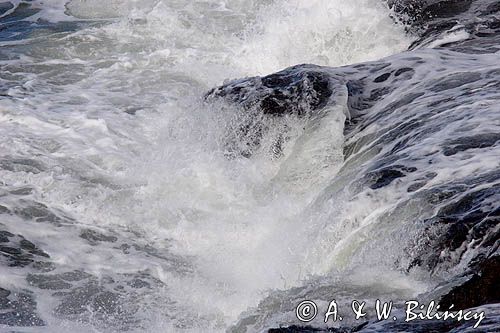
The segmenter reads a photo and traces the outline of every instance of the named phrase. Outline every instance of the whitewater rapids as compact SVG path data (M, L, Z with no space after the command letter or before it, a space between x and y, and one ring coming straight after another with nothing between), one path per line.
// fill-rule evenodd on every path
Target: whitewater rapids
M378 192L363 191L360 183L344 191L344 185L359 176L349 172L369 163L380 151L349 146L361 137L366 141L414 116L413 109L390 117L394 124L376 123L353 133L344 125L360 114L352 113L351 97L355 88L340 79L329 83L337 88L318 118L303 118L292 115L269 119L223 101L207 102L206 93L232 79L264 76L294 65L306 63L334 67L368 62L391 56L386 67L367 63L373 74L389 66L413 66L416 74L400 85L395 77L396 95L416 99L423 95L405 95L433 71L454 74L443 69L446 61L453 61L459 69L475 68L486 79L486 69L494 63L495 56L461 57L445 50L436 57L432 49L451 41L469 38L461 29L411 56L400 55L416 40L384 2L369 0L224 0L220 1L150 0L145 1L39 0L0 2L0 167L0 235L22 250L1 257L0 292L13 292L16 316L5 315L0 328L22 327L24 332L187 332L260 331L295 320L281 303L322 292L310 286L336 286L336 290L322 290L325 299L338 293L346 302L352 294L372 299L382 296L399 300L409 299L430 290L448 277L447 272L432 278L422 268L406 272L393 265L405 265L400 245L422 231L407 221L426 214L425 207L405 201L411 194L398 183L390 190ZM436 159L435 163L452 174L415 172L411 179L435 185L445 183L468 172L483 173L498 167L498 155L485 152L479 162L463 158L454 165ZM495 113L485 111L481 125L474 120L459 122L475 133L495 132ZM414 156L428 156L438 145L438 138L431 137L424 144L413 147ZM409 175L424 163L422 157L396 171ZM340 70L363 81L363 65ZM249 121L258 130L241 137L240 128ZM431 129L457 139L456 128L444 130L439 125ZM473 101L478 111L493 103L490 99ZM375 108L374 118L381 117L390 99ZM334 77L340 73L324 67L323 72ZM460 115L466 117L469 105L463 104ZM410 75L408 70L393 77Z

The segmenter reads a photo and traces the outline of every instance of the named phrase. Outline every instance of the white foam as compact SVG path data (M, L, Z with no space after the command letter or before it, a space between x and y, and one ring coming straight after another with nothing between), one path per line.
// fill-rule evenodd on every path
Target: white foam
M221 137L230 124L231 115L204 105L200 100L205 91L229 78L268 73L299 63L316 63L335 66L378 58L404 49L410 43L402 28L393 24L386 8L371 0L255 1L73 1L66 6L73 16L87 20L114 18L109 23L73 32L38 36L21 44L29 49L29 57L0 63L21 76L8 91L13 98L0 100L2 123L0 127L2 155L36 157L47 165L47 170L35 175L2 171L2 180L10 184L27 182L37 189L32 198L67 212L82 226L95 226L116 232L127 241L148 244L164 254L180 256L194 266L194 274L185 274L168 265L161 258L126 255L119 249L108 247L91 247L78 237L77 228L69 227L38 237L28 232L33 241L42 242L57 263L97 274L119 274L147 268L167 285L166 295L179 305L169 316L173 324L184 325L193 313L183 313L187 308L203 319L190 325L221 330L231 324L244 309L257 304L266 290L292 287L312 273L328 271L332 263L318 260L306 265L308 244L313 240L303 237L312 231L300 215L324 185L321 181L335 174L342 162L344 105L341 101L329 116L315 125L321 129L304 142L302 124L295 119L286 119L293 135L282 159L272 159L264 148L252 158L229 160L224 156ZM62 1L36 1L33 5L43 10L32 19L43 18L52 22L73 19L66 14ZM155 319L151 331L167 322L162 311L162 293L141 315ZM51 317L50 305L39 299L54 328L70 324ZM14 56L26 49L16 49L16 45L7 45ZM312 167L328 166L318 175ZM23 234L30 224L18 224ZM311 158L318 163L307 164Z
M423 46L430 48L436 48L443 45L463 41L468 39L472 36L466 29L463 25L457 25L457 26L443 33L441 37L434 40L428 44Z

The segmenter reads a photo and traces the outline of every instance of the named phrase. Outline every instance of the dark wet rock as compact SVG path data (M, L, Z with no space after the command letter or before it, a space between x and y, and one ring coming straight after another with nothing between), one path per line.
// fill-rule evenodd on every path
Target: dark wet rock
M379 76L374 79L374 83L381 83L387 81L391 75L391 73L386 73Z
M206 97L207 99L222 98L228 102L237 104L245 108L253 108L258 107L264 114L275 115L292 114L302 116L308 114L325 106L328 102L333 93L333 88L331 84L332 78L328 75L321 71L319 66L306 65L292 67L280 72L264 77L255 77L231 82L209 92Z
M23 239L20 241L20 245L22 249L29 251L35 251L37 249L35 245L31 242L25 239Z
M446 186L442 188L432 188L427 191L423 194L425 197L426 201L434 206L440 205L444 203L449 202L449 199L453 198L457 195L462 192L466 192L467 186L457 186Z
M136 289L145 288L149 288L150 286L151 285L147 282L141 279L135 278L137 279L134 279L128 283L131 287Z
M0 287L0 325L24 327L42 326L46 324L40 319L36 312L36 302L31 294L27 292L11 292L11 291Z
M348 108L351 115L355 117L351 120L355 121L358 114L363 114L363 111L369 109L379 101L387 95L394 91L395 87L389 85L381 87L368 90L364 88L366 83L362 81L357 81L353 80L347 82L348 94Z
M30 242L24 239L22 241L21 239L20 245L22 249L33 255L42 256L40 257L50 258L50 256L42 250L35 246ZM27 245L28 243L29 245L29 246Z
M5 214L10 213L10 210L6 207L2 205L0 205L0 214Z
M51 209L46 205L40 202L22 199L19 201L20 205L13 210L13 213L19 216L24 219L42 223L44 222L53 224L57 226L65 224L74 223L73 219L72 219L60 212Z
M22 195L20 196L28 195L33 193L34 189L29 187L25 187L10 191L10 194L17 195Z
M68 289L72 287L73 283L85 280L92 278L92 275L82 271L74 271L57 274L28 274L27 281L32 285L41 289L57 290Z
M442 0L423 7L423 10L421 16L425 19L431 19L452 17L465 12L471 8L472 0Z
M126 243L119 245L119 249L125 254L130 254L130 252L131 246L128 244L124 244Z
M15 210L15 213L24 218L30 220L34 220L37 222L46 222L59 223L60 219L56 215L52 213L46 205L38 202L34 202L27 207L18 209Z
M494 255L485 260L481 260L476 264L472 266L470 271L465 274L470 276L466 282L454 288L442 297L439 303L441 307L447 309L454 305L454 309L467 309L479 306L485 304L489 304L500 303L500 255Z
M395 11L406 16L406 21L411 23L420 25L437 20L438 19L455 17L468 11L471 7L473 0L388 0L388 4L393 7Z
M8 266L13 267L24 267L33 263L38 259L49 258L49 255L40 249L34 244L26 239L22 236L13 234L7 231L0 231L0 258L5 258Z
M8 15L2 20L3 22L14 21L23 20L21 19L27 18L39 12L39 9L33 8L29 3L21 3L17 6L13 12Z
M2 252L11 255L21 255L22 253L23 252L19 249L11 247L5 246L0 246L0 252Z
M393 112L393 111L401 108L412 103L418 99L419 98L425 95L425 93L423 92L417 92L413 93L410 93L401 97L402 98L398 98L398 100L393 102L387 106L386 110L388 111L386 112ZM383 111L381 115L385 114L384 113Z
M13 234L9 232L4 230L0 230L0 243L5 243L9 242L9 238L14 237L14 234Z
M441 267L447 268L457 264L461 259L466 250L478 249L480 254L489 250L495 243L500 241L500 233L494 230L500 222L500 184L489 184L485 188L470 190L464 185L453 187L448 187L439 191L435 190L424 191L423 195L429 196L429 201L441 207L433 218L422 221L426 226L418 240L416 245L406 250L415 258L409 267L424 266L433 273ZM468 186L474 187L484 177L475 177L475 181ZM468 244L468 248L463 246Z
M32 265L33 269L34 269L39 272L46 273L55 270L56 268L55 264L50 262L44 261L34 261Z
M71 293L63 294L65 297L60 304L56 309L56 312L59 316L72 318L76 319L78 317L74 317L82 314L89 310L89 302L88 298L98 292L89 289L91 288L80 288L72 291Z
M438 175L434 172L428 172L430 173L426 174L424 178L417 179L414 183L409 186L408 187L407 191L411 193L411 192L415 192L419 190L426 185L429 181L430 180L436 177Z
M37 174L42 172L46 170L46 167L39 161L31 159L19 158L5 158L0 161L0 169L2 169L14 172L23 172Z
M0 287L0 303L1 301L0 309L4 309L8 302L7 297L12 293L8 290L4 289Z
M500 11L500 2L496 1L487 6L486 11L485 9L482 13L483 15L487 15L494 14Z
M100 242L111 242L111 243L115 242L119 239L118 238L114 236L108 236L91 229L85 229L80 232L80 237L88 241L90 244L95 245L99 243Z
M420 37L409 48L414 49L428 44L441 38L455 29L463 30L470 36L464 40L452 40L440 47L446 47L458 52L471 53L494 53L499 50L498 43L500 36L499 24L500 19L497 15L499 7L497 1L467 0L388 0L389 5L394 8L398 20L407 23L409 32Z
M414 70L411 68L405 67L407 68L402 68L398 69L395 73L395 76L398 77L405 73L414 73Z
M32 257L28 255L18 254L13 254L5 252L0 252L0 256L1 255L8 259L8 266L13 267L24 267L29 265L33 263L34 261Z
M478 81L482 76L478 73L461 72L463 73L456 73L441 79L430 88L431 91L436 92L441 92L447 90L456 88L473 82Z
M386 186L390 185L395 179L405 177L409 173L415 172L417 169L413 167L407 167L399 165L387 167L374 171L370 172L365 176L365 181L371 189L379 189Z
M500 205L500 185L492 185L491 187L470 192L457 200L445 206L438 212L437 217L440 223L451 224L461 223L466 225L468 230L474 231L474 227L480 227L482 222L489 220L497 221L500 216L499 203ZM460 238L459 234L452 234L453 240L446 243L457 245L466 239ZM475 237L485 236L478 232ZM456 240L457 236L460 239Z
M97 294L94 298L92 303L92 307L101 314L106 315L115 313L119 311L119 296L112 292L108 291L104 291Z
M481 149L491 147L500 141L500 133L486 133L473 136L467 136L457 139L446 142L443 152L444 156L452 156L460 152L465 151L471 149Z
M365 90L363 81L359 80L349 80L346 85L348 92L348 107L351 113L355 113L356 111L360 111L368 109L372 105L365 101L365 99L363 95ZM353 119L354 121L357 119Z
M348 104L349 111L355 118L359 115L364 116L367 110L374 106L377 102L393 92L396 88L392 85L388 85L387 87L377 88L368 91L366 90L353 91L352 86L354 82L350 82L347 87L351 86L351 91L349 95ZM395 100L387 105L384 109L373 115L371 115L370 122L371 124L381 118L385 117L389 114L394 112L408 105L410 105L425 95L425 92L411 92L401 96L400 96ZM359 131L363 129L362 123L361 126L357 126ZM408 124L409 126L413 124Z
M58 275L54 275L32 274L28 274L26 278L29 284L41 289L54 290L70 289L73 285L65 281Z
M409 186L407 190L409 192L413 192L417 191L423 187L428 183L425 182L416 182Z
M6 12L14 7L11 2L1 2L0 5L0 15L2 15Z
M91 278L93 276L90 274L82 271L76 270L78 271L66 272L58 275L62 280L70 282L75 282L80 281Z
M370 93L368 100L368 101L373 102L379 101L380 100L385 96L389 94L393 91L393 88L386 86L387 87L377 88L373 89Z
M332 93L329 86L329 77L319 72L318 73L310 72L291 78L287 75L281 75L277 74L262 78L262 84L268 88L273 89L273 93L263 99L260 106L264 113L273 114L296 113L300 115L304 114L309 110L304 110L296 107L304 104L298 101L295 96L300 96L304 101L307 100L311 110L315 110L325 106ZM285 92L282 91L285 87ZM291 74L294 76L297 74Z

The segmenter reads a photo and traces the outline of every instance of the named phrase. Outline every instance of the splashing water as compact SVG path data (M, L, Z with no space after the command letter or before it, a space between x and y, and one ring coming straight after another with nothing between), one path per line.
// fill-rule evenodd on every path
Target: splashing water
M76 304L57 305L61 296L48 291L36 300L50 332L104 327L108 330L140 327L144 330L224 330L248 307L255 306L268 290L291 288L312 274L323 274L334 268L330 259L305 262L315 254L309 252L310 234L319 227L304 223L307 208L343 164L343 130L345 118L345 96L339 95L328 117L311 122L291 116L278 120L275 128L286 128L287 140L280 158L273 158L270 151L280 133L267 132L259 149L251 158L227 158L224 137L241 122L237 111L224 105L206 105L201 99L206 91L230 78L267 74L300 62L336 66L377 59L403 50L411 43L401 27L394 24L385 5L369 0L344 0L278 1L264 0L188 1L56 1L15 2L1 17L14 17L19 27L0 42L1 89L0 112L1 181L5 189L30 187L29 193L21 198L8 193L2 202L7 208L40 204L56 216L35 226L15 215L8 217L12 230L41 245L58 268L53 272L83 271L98 279L96 283L118 291L124 277L145 274L150 287L121 293L120 309L107 316L98 308L69 312ZM14 273L7 273L0 279L12 287L27 288L27 281ZM113 235L110 242L96 241L85 230ZM81 289L82 294L90 293L88 284ZM307 144L320 149L312 153Z

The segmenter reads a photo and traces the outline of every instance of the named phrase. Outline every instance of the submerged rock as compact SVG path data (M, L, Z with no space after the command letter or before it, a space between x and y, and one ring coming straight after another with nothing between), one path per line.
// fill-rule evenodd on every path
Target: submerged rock
M49 255L39 248L37 246L20 235L15 235L5 230L0 230L0 259L5 260L7 265L11 267L23 267L41 262L50 257Z
M99 244L99 242L109 242L113 243L117 241L119 239L115 236L109 235L105 235L94 230L89 229L85 229L80 232L80 237L88 241L90 244L95 245Z
M367 173L366 178L364 181L369 183L370 188L375 190L389 185L396 179L404 177L409 173L414 172L418 169L411 167L407 167L398 165L394 165L396 166L385 167L378 170Z
M44 321L36 314L36 303L31 293L29 292L14 292L0 287L0 325L25 327L40 326L45 325Z

